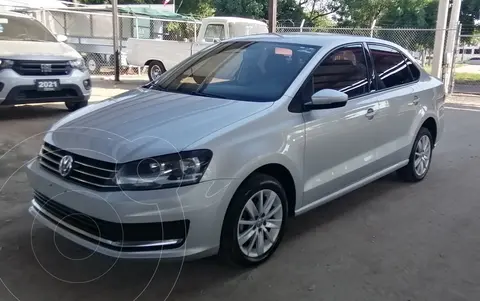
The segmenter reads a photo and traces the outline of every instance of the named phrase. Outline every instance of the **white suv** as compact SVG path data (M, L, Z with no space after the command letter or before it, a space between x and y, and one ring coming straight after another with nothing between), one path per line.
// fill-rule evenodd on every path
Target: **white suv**
M68 109L72 111L87 105L91 90L91 84L90 75L80 54L71 47L65 44L66 37L60 35L56 37L38 21L26 15L15 13L0 12L0 106L34 103L57 102L65 102Z

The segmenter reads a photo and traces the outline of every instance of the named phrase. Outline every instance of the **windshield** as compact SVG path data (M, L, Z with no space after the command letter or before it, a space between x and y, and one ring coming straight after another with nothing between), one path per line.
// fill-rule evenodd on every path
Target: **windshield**
M268 33L268 29L266 24L249 23L245 22L236 22L234 23L229 23L229 33L230 37L238 37L250 35Z
M270 102L279 99L311 58L318 51L319 47L294 44L246 41L234 41L221 43L197 55L164 74L151 88L172 92L247 101Z
M18 17L12 16L6 16L0 15L0 40L30 41L36 41L57 42L54 36L38 21L27 18Z

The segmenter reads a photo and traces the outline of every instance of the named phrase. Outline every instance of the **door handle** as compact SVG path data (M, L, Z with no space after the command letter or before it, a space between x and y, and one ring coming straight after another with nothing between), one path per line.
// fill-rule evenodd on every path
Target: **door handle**
M419 98L416 94L413 99L413 104L416 105L419 103Z
M365 117L366 117L370 120L374 117L376 113L374 109L370 108L367 111L366 115L365 113Z

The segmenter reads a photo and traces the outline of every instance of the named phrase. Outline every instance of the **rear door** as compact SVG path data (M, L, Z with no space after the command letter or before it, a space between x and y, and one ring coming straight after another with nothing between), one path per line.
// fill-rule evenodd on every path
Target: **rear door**
M377 86L376 96L379 106L376 118L380 124L378 135L379 142L381 146L377 152L379 163L383 168L387 168L403 160L407 159L410 152L411 132L411 128L414 123L419 107L419 97L416 93L415 88L415 82L418 81L419 74L414 78L410 69L412 64L400 51L388 45L376 43L368 43L369 52L372 59L376 76Z

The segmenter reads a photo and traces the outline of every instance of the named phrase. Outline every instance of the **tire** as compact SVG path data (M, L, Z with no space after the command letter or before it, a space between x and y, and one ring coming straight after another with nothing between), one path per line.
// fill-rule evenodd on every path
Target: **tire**
M72 112L84 107L88 105L88 101L86 100L78 102L65 102L65 104L68 110Z
M148 69L148 76L150 81L152 81L156 79L165 71L164 67L162 63L158 61L154 61L150 63Z
M425 178L430 168L431 164L432 152L434 143L432 136L430 132L426 127L422 127L419 131L414 142L409 158L409 163L404 167L398 170L398 174L401 179L408 182L419 182ZM426 164L426 168L419 173L419 169L416 168L415 163L419 158L421 162L424 162L420 164ZM423 147L422 145L428 140L428 146L429 152L427 153L420 151ZM423 159L418 157L423 157L415 154L424 154Z
M263 174L253 174L241 185L235 194L227 210L223 224L219 255L225 260L231 263L245 267L256 266L266 261L275 251L282 239L285 231L286 223L288 216L288 209L286 193L279 182L273 177ZM264 194L264 206L269 205L269 197L275 198L267 215L259 219L254 219L246 207L247 203L254 204L260 214L259 203L260 192ZM263 238L264 252L259 254L259 249L261 237ZM252 224L246 225L239 225L241 220ZM239 240L240 236L244 238L242 246ZM246 233L254 233L251 235L246 235Z
M87 55L86 59L85 59L87 67L91 75L92 74L98 74L100 73L101 65L100 60L101 62L101 58L92 54L88 55Z

